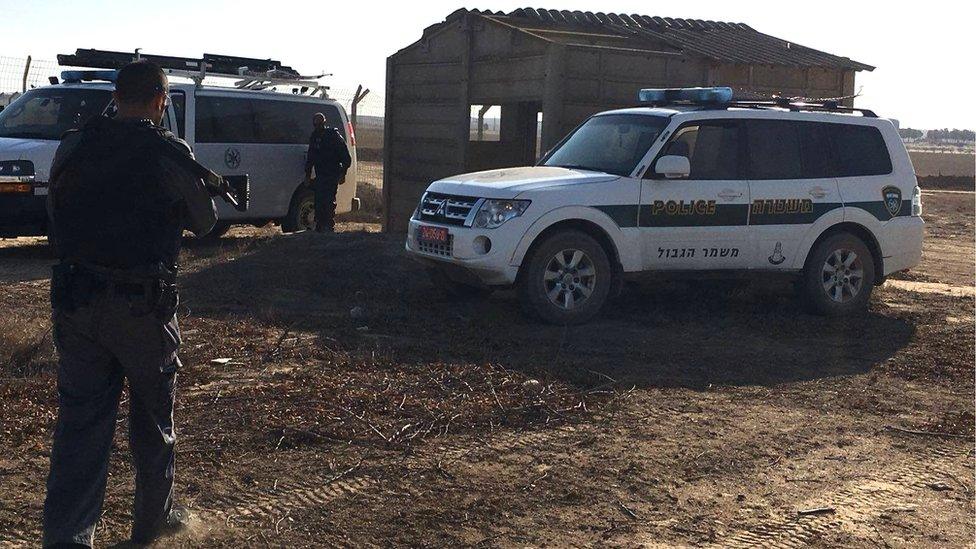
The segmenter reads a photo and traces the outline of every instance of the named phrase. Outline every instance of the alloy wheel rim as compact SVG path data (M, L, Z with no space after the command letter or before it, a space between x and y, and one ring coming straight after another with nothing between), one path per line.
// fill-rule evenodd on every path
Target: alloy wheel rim
M824 291L831 300L837 303L846 303L856 298L862 290L864 279L863 265L859 256L854 251L846 249L837 249L827 257L822 268L822 275L821 280Z
M582 306L592 295L596 282L596 270L592 261L586 253L577 249L569 248L557 252L549 261L544 272L544 288L550 303L564 310L573 310Z

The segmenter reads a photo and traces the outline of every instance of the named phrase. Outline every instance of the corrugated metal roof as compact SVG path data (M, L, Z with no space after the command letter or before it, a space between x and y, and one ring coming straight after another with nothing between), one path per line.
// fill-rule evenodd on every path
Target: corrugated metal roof
M707 20L607 13L526 8L520 8L508 13L462 9L450 14L448 21L470 12L501 19L517 27L531 29L551 27L558 28L572 27L588 30L598 27L605 32L612 32L635 40L660 41L686 52L725 62L872 71L874 67L854 60L813 49L759 32L744 23L719 22Z

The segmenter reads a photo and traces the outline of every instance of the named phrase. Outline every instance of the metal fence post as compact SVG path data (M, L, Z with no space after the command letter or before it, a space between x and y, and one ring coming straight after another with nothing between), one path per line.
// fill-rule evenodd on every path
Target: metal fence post
M358 116L357 112L359 103L369 94L370 90L366 89L364 90L362 85L359 85L351 102L351 123L353 128L353 132L357 132Z
M22 83L22 93L26 93L27 89L27 83L32 59L30 55L28 55L25 66Z

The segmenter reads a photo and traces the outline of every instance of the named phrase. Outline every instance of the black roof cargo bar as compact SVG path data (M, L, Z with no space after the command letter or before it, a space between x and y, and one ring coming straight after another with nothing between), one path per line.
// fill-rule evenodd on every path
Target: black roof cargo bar
M240 74L243 67L250 73L273 71L277 74L300 78L299 73L290 67L282 65L280 61L269 59L258 59L205 53L201 59L148 54L125 52L119 52L91 49L77 49L74 54L59 54L57 57L59 65L88 68L109 69L119 69L137 59L143 59L151 61L166 69L186 71L199 71L202 63L207 73Z
M864 117L877 118L877 114L869 109L842 106L835 100L815 101L805 101L799 102L786 98L778 98L773 100L763 101L735 100L719 105L723 108L753 108L757 109L776 108L781 108L796 112L806 111L813 112L857 113Z

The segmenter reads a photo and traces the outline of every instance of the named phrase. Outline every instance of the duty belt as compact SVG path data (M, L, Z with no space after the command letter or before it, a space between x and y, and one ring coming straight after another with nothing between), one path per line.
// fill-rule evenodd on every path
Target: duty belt
M76 262L65 262L54 266L52 284L52 304L57 308L72 310L77 307L88 304L95 295L110 291L121 296L141 298L130 303L130 309L136 316L153 312L166 319L174 313L178 300L175 282L175 268L171 270L161 265L149 268L140 268L123 270Z

